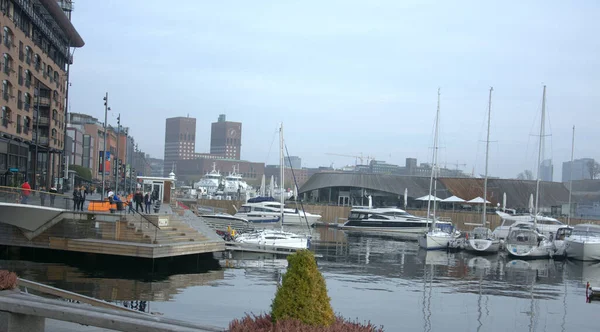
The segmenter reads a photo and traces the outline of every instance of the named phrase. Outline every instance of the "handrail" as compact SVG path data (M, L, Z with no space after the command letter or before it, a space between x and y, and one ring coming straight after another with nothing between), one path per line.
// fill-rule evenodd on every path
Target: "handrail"
M20 187L0 186L0 192L14 193L18 192L22 192L28 189L24 189ZM30 193L35 193L39 194L40 193L49 195L53 195L56 197L70 197L70 195L63 194L59 193L52 193L46 190L37 190L29 189Z
M159 225L154 223L154 222L149 219L143 214L138 211L131 209L135 213L139 214L141 218L145 219L147 222L155 227L155 234L154 243L156 243L158 229L160 229ZM131 201L130 204L132 203Z

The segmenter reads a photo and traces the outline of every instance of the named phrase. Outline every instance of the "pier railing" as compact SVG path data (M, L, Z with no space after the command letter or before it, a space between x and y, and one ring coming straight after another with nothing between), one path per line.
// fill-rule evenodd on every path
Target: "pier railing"
M29 190L18 187L14 187L0 186L0 202L6 203L23 204L27 204L37 206L53 207L67 210L73 208L73 203L72 196L56 193L51 193L45 190Z

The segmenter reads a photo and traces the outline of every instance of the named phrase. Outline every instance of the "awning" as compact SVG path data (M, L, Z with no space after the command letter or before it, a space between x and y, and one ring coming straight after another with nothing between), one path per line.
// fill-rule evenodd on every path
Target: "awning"
M436 197L431 195L425 195L427 196L420 197L415 200L422 201L442 201L442 199Z
M452 196L442 200L442 202L449 203L458 203L465 202L465 200L459 197L455 196Z
M478 198L475 198L466 202L466 203L475 204L482 204L484 203L484 199L480 197L476 197ZM490 202L486 200L485 199L486 204L490 204Z

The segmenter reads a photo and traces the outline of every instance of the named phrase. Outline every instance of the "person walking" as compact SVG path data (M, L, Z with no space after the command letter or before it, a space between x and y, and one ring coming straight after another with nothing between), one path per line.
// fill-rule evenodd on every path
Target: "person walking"
M80 198L79 203L79 210L82 211L83 211L83 207L86 200L87 195L87 191L85 187L83 186L81 186L79 190L80 190L80 195L79 193Z
M151 196L149 192L146 192L145 197L144 195L145 211L146 214L150 214L151 206L152 202Z
M27 204L28 202L29 197L31 193L31 187L27 179L26 179L22 185L21 188L21 204Z
M41 204L41 206L45 206L45 202L47 194L46 189L45 187L41 187L39 193L40 200Z
M79 204L79 202L81 198L81 194L79 190L79 188L75 187L72 194L73 196L73 202L74 202L73 206L73 210L78 210Z
M142 204L144 199L142 194L139 190L135 193L134 198L134 200L136 204L136 212L139 212L139 209L141 209L143 213L144 211L144 207L143 209Z
M50 206L53 207L54 207L54 204L56 196L58 192L57 188L53 186L52 186L49 191L50 201Z

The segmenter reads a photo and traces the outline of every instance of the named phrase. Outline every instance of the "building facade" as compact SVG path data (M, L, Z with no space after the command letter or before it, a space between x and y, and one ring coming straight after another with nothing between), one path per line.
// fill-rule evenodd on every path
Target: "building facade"
M17 1L13 0L0 0L0 23L2 30L2 39L0 49L2 53L2 63L0 75L2 81L0 139L0 172L10 172L13 176L4 179L4 184L22 182L26 177L30 180L32 187L49 186L58 183L58 178L62 178L61 169L66 133L66 118L67 68L72 61L69 47L81 47L85 44L56 0Z
M165 136L164 159L163 176L166 177L171 170L174 164L179 160L187 160L195 158L195 145L196 123L196 119L189 117L175 117L166 119Z
M592 171L590 167L596 161L592 158L582 158L580 159L575 159L572 163L571 161L563 162L562 173L562 182L568 182L572 179L574 181L581 180L592 179Z
M285 167L287 168L291 167L294 169L301 169L302 167L301 158L297 156L288 156L284 158L285 162Z
M70 146L67 150L67 159L69 165L76 165L83 166L83 149L84 133L77 128L71 127L67 127L67 134L70 139Z
M546 160L543 160L540 166L540 180L543 181L553 181L553 166L551 158Z
M217 122L212 123L211 128L211 133L210 154L215 155L222 156L228 159L240 160L241 156L242 125L240 122L226 121L226 114L220 114Z

